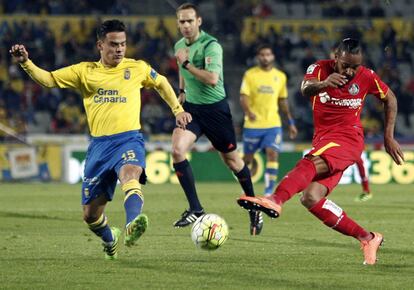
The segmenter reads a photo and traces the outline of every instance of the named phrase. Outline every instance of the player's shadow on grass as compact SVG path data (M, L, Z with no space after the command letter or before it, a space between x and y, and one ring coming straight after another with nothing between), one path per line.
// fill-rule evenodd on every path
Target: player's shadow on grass
M337 248L335 247L346 248L354 248L356 244L341 242L329 242L324 240L311 238L312 239L308 239L295 237L295 238L291 240L291 244L294 245L306 245L312 247L320 247L324 248L326 247L330 247Z
M42 214L34 214L11 212L1 212L0 210L0 217L18 218L29 219L33 219L52 220L72 220L70 221L74 220L70 218L64 218L55 216L51 216Z
M248 238L229 238L229 240L241 242L253 243L266 244L274 244L275 242L274 240L270 239L268 239L268 236L266 240L262 239L260 239L260 240L255 237L252 237Z

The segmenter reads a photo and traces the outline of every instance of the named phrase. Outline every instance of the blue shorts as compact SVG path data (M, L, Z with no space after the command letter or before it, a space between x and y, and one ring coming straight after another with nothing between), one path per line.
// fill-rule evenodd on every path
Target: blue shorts
M273 128L259 129L243 128L243 146L245 154L254 154L257 150L261 149L270 148L279 153L281 149L282 139L282 127L271 127Z
M93 137L87 151L85 164L84 175L82 185L82 205L88 204L100 195L105 194L107 200L110 201L112 200L121 167L126 164L133 164L145 168L145 153L144 140L140 131L130 131L108 136L97 137ZM145 172L143 171L140 178L141 183L145 184Z

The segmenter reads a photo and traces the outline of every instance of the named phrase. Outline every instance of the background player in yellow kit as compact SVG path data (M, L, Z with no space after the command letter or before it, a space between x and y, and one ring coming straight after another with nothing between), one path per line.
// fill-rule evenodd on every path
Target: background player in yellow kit
M254 153L258 150L265 150L266 156L265 185L264 195L268 195L272 194L276 183L279 165L278 160L282 139L282 125L279 113L279 107L288 119L289 138L294 139L297 135L297 129L293 118L290 112L287 99L288 95L287 86L287 78L284 72L274 67L275 56L270 45L262 44L257 48L257 57L258 65L247 70L244 75L240 91L240 102L245 114L243 134L243 140L244 160L247 165L252 164Z

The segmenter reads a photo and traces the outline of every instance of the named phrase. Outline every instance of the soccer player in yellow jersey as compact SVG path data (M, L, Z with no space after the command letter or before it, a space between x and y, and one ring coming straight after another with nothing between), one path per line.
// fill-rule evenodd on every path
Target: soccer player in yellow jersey
M264 195L268 195L272 194L276 183L278 171L278 153L281 149L282 133L281 120L278 112L279 107L288 119L289 138L294 139L298 133L288 105L287 77L283 72L274 67L274 55L271 46L263 44L258 47L257 52L258 65L246 71L244 75L240 91L240 102L245 114L243 134L244 160L247 165L252 164L254 153L258 150L264 150L266 154L265 185Z
M28 53L23 45L17 44L13 45L10 52L13 57L29 75L33 80L46 87L70 88L77 90L81 93L92 138L87 154L82 189L83 218L89 229L102 239L106 258L114 260L117 256L119 240L121 233L119 229L109 227L104 211L107 202L112 200L118 178L125 193L124 204L126 213L125 246L132 246L145 231L148 224L148 217L141 213L143 202L143 196L140 183L144 185L146 180L145 169L145 156L144 141L140 131L140 115L141 103L140 91L141 87L155 88L170 107L176 118L177 126L184 128L191 120L191 115L185 112L179 103L171 86L165 77L160 75L144 61L125 58L126 46L126 38L125 25L118 20L109 20L102 23L97 31L97 47L100 53L100 60L95 62L83 62L50 72L44 70L36 66L29 58Z

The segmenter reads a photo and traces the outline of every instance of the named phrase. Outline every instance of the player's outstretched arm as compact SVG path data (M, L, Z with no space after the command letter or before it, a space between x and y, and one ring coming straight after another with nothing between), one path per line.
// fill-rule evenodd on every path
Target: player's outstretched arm
M179 102L173 89L167 79L163 75L158 75L159 81L155 88L160 95L163 99L168 105L171 109L176 118L176 124L181 128L185 129L186 125L191 122L192 118L191 114L185 112Z
M401 165L404 161L404 157L399 144L394 138L394 131L397 113L397 100L395 95L390 88L385 96L382 100L384 103L384 111L385 115L384 124L384 146L386 151L393 159L396 164Z
M29 55L24 45L18 44L14 44L9 51L15 61L19 63L22 68L26 71L31 78L42 86L51 88L54 87L58 87L51 73L38 67L29 59Z

